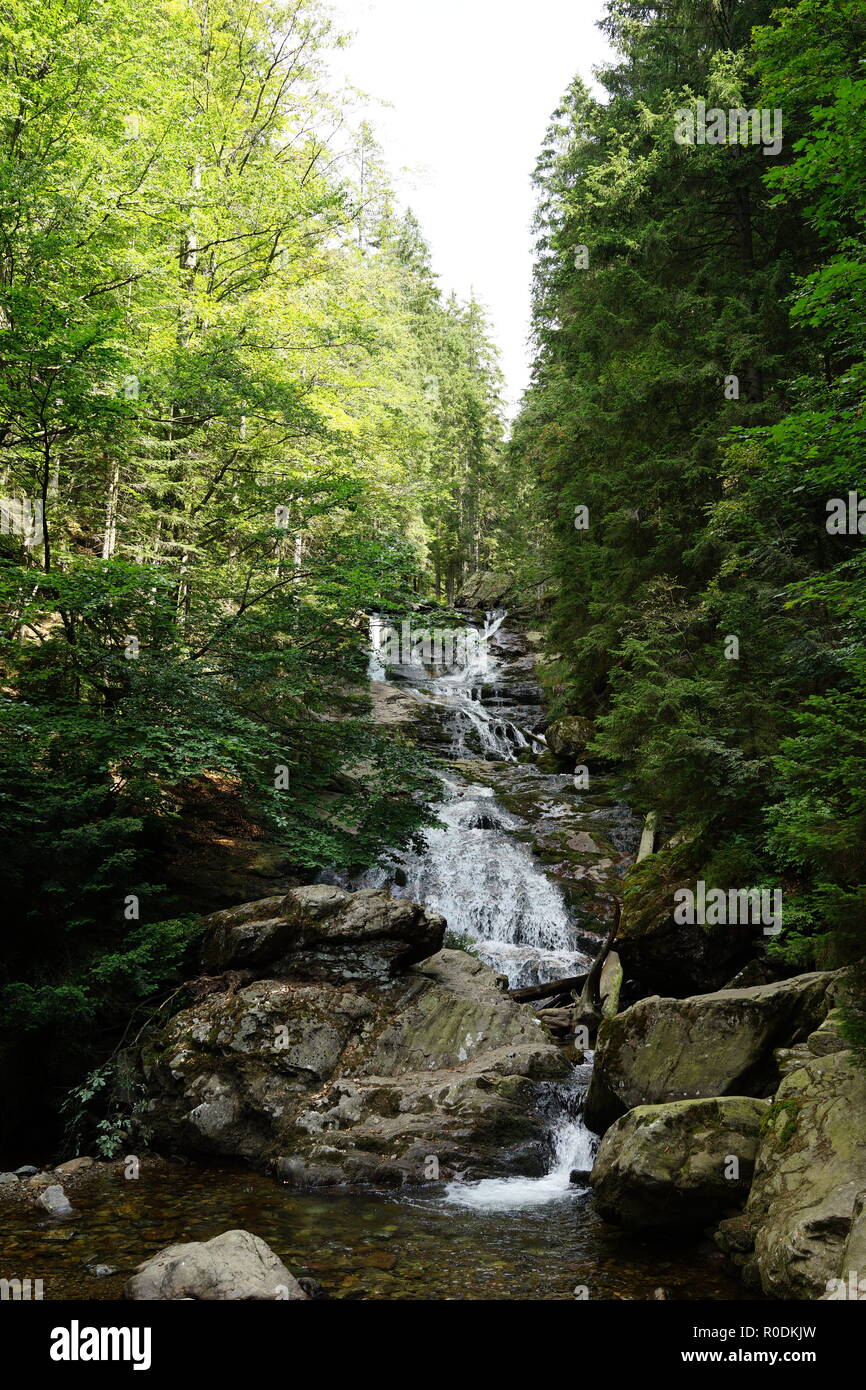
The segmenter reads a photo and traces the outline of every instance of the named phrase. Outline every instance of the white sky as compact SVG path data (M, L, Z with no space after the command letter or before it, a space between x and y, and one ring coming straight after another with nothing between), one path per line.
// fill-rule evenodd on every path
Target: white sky
M529 359L527 343L532 252L530 225L535 204L530 179L550 116L575 73L591 83L593 67L608 56L607 45L594 24L603 12L603 0L329 0L342 29L357 35L351 45L334 56L331 70L375 99L366 111L404 203L412 207L429 242L442 289L466 298L472 289L488 309L506 377L508 399L513 408L527 382Z

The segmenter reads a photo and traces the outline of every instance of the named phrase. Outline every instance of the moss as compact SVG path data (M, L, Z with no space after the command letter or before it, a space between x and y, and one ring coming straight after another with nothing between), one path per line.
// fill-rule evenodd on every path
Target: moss
M800 1114L804 1101L796 1099L787 1099L783 1100L775 1100L770 1106L762 1121L762 1131L776 1130L776 1121L784 1115L784 1122L776 1132L775 1138L780 1147L787 1147L796 1132Z

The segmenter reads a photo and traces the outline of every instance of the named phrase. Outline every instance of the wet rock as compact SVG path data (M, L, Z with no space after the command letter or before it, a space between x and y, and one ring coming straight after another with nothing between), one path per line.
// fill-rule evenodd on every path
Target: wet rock
M705 853L694 842L694 834L686 831L679 838L670 841L658 852L647 856L627 874L623 915L617 942L625 973L639 994L687 995L733 987L733 977L767 947L762 923L735 919L719 925L698 921L684 922L677 920L677 893L684 889L696 893L700 874L696 868ZM751 972L736 987L766 982ZM750 916L751 912L739 911L739 901L730 917Z
M761 1142L747 1214L757 1228L752 1271L766 1294L781 1298L810 1299L825 1295L829 1280L841 1277L847 1260L862 1257L864 1242L860 1196L866 1189L866 1073L848 1050L811 1058L784 1080L772 1102Z
M73 1214L73 1209L62 1187L57 1184L51 1184L37 1198L37 1203L53 1217L60 1219L67 1218Z
M736 1216L723 1220L715 1233L714 1239L719 1248L725 1253L737 1259L753 1250L756 1230L754 1223L744 1212Z
M14 1172L0 1172L0 1186L17 1186L19 1182L19 1179Z
M244 1230L229 1230L207 1241L175 1245L167 1248L142 1263L125 1287L125 1297L133 1300L162 1301L191 1299L201 1301L305 1301L308 1296L295 1278L262 1239Z
M568 758L585 758L587 747L594 735L594 727L591 721L581 716L570 716L553 721L548 727L546 737L548 748L559 757Z
M311 1299L322 1299L326 1297L323 1287L317 1280L309 1276L300 1276L297 1281L305 1294Z
M33 1165L23 1165L15 1170L13 1171L18 1178L33 1177L40 1171Z
M283 978L258 981L232 996L211 996L174 1017L147 1046L142 1061L149 1097L142 1119L156 1142L270 1163L286 1181L313 1186L347 1182L427 1184L468 1168L481 1172L518 1172L542 1152L542 1126L534 1111L538 1081L568 1075L568 1060L537 1024L529 1008L510 1001L491 968L465 952L445 950L388 984Z
M771 1095L779 1078L772 1065L774 1048L804 1041L830 1010L841 972L814 972L767 985L676 999L654 996L641 1000L615 1017L604 1020L599 1029L595 1066L587 1100L586 1115L589 1126L600 1132L624 1112L638 1105L734 1094Z
M220 912L207 919L203 959L204 969L215 973L232 967L252 967L270 975L305 972L313 978L385 980L441 949L445 928L444 919L405 899L393 898L388 892L371 889L352 894L334 886L321 884L294 889L283 899L269 899Z
M604 1136L591 1175L596 1208L607 1219L633 1229L649 1231L695 1230L746 1201L759 1143L761 1122L770 1103L754 1098L733 1096L635 1107L615 1123Z
M54 1172L59 1174L68 1175L73 1175L86 1170L94 1166L94 1158L87 1156L79 1156L60 1164L55 1167Z

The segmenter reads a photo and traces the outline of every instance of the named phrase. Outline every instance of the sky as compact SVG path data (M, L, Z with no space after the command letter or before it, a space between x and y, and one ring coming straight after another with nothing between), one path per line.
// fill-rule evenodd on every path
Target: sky
M341 28L356 35L349 47L333 55L333 75L362 89L374 99L362 113L372 124L401 198L419 217L445 295L453 290L463 299L473 291L488 309L495 341L500 348L511 414L529 379L528 335L532 257L531 221L534 208L531 174L552 112L575 73L592 82L592 68L609 56L605 40L595 26L603 11L603 0L329 0Z

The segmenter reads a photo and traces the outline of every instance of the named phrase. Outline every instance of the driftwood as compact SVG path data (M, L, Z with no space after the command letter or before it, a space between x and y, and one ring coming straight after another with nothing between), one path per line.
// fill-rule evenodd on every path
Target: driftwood
M568 996L571 992L582 988L587 978L586 974L574 977L569 977L551 981L545 984L515 989L508 992L511 998L517 1002L530 1002L562 995Z
M596 1027L601 1018L602 1004L600 985L603 967L619 931L622 913L622 904L618 900L615 906L613 922L605 942L592 965L585 981L578 1005L578 1022Z

